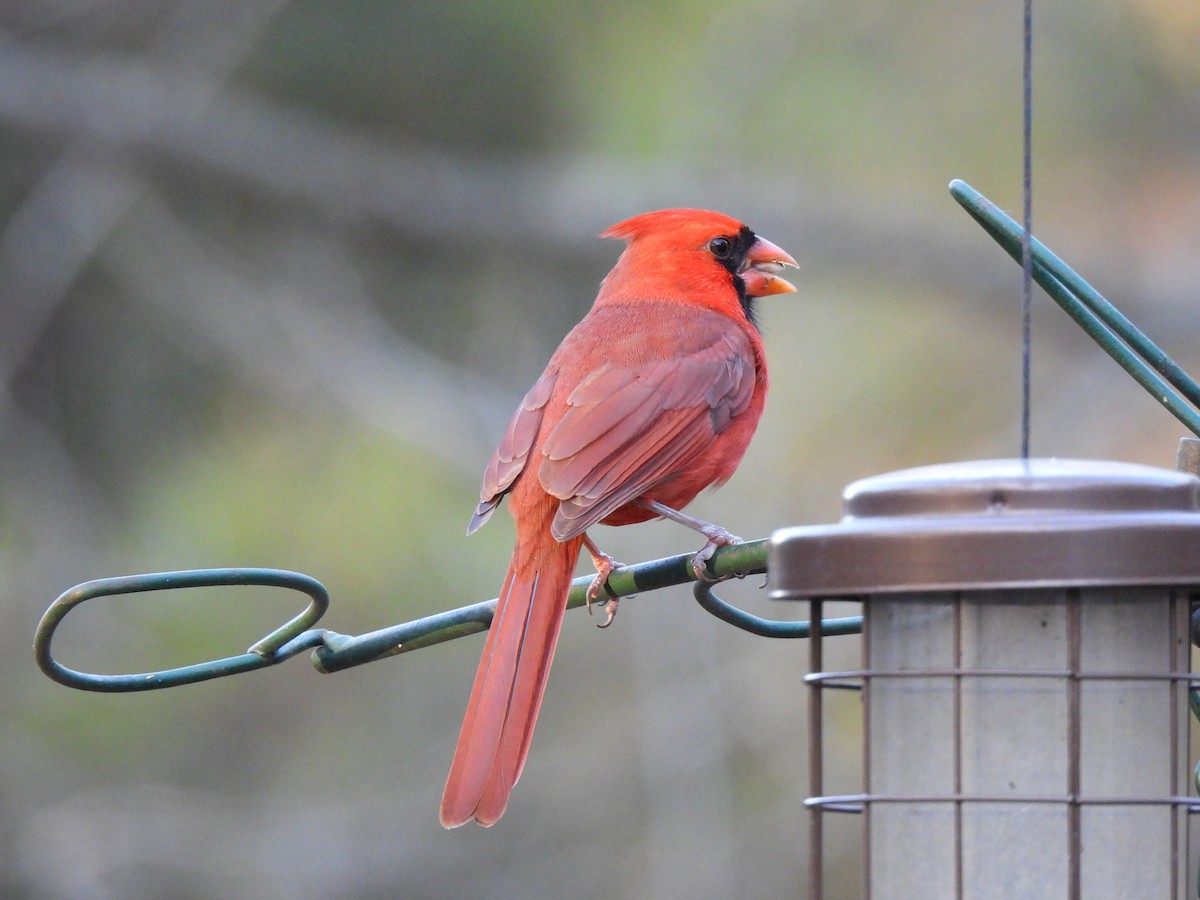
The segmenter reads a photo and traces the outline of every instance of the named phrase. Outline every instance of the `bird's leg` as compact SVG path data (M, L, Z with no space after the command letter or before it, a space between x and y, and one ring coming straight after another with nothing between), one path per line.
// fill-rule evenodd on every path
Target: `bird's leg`
M583 543L591 558L597 573L587 591L585 599L588 612L591 616L591 603L606 591L610 595L604 604L606 619L603 623L597 623L598 627L605 628L611 624L617 612L619 598L613 595L606 583L611 572L622 566L614 558L602 552L585 533L583 537Z
M742 543L742 539L732 534L722 527L693 517L653 500L639 499L633 502L640 507L698 532L707 538L707 542L703 548L692 557L691 566L698 580L713 581L707 569L707 563L719 547L734 544Z

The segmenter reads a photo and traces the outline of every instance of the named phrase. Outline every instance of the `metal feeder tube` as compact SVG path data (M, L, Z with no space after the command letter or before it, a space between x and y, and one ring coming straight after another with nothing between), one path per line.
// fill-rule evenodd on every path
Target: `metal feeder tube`
M1189 604L1200 578L1200 478L1180 472L1122 463L1038 459L970 462L908 470L860 481L846 488L841 523L779 530L771 539L769 568L773 598L809 600L815 621L823 598L854 598L863 603L862 670L811 673L810 685L810 898L823 897L822 820L834 811L863 813L866 897L893 900L955 898L1110 898L1190 896L1192 886L1186 876L1186 814L1198 801L1188 797ZM866 741L861 793L830 795L823 782L822 692L833 686L861 688ZM820 669L821 637L814 636L813 661Z

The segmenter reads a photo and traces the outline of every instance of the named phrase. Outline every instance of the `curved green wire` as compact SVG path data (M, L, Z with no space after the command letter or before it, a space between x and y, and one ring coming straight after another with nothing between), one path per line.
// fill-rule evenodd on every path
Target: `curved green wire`
M151 690L198 682L274 665L321 641L321 633L307 630L325 613L329 603L328 593L321 583L304 574L284 570L257 568L218 568L124 576L95 580L75 586L58 597L44 614L35 632L34 651L39 666L48 677L67 686L89 691L120 692ZM220 586L268 586L300 591L309 597L310 602L303 612L257 642L244 654L158 672L112 675L85 673L63 666L52 656L51 645L54 632L68 613L86 601L101 597L176 589Z

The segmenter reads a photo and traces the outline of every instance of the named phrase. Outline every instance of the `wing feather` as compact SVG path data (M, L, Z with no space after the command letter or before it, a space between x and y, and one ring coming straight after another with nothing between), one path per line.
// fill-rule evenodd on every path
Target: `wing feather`
M538 474L544 490L561 500L551 531L558 541L573 537L688 466L750 404L755 384L754 354L748 338L737 330L724 330L710 342L677 358L648 360L635 368L608 361L583 381L568 398L568 409L544 442Z
M542 423L545 407L551 396L559 374L558 369L552 364L542 375L522 400L485 471L478 505L468 527L467 534L471 534L486 522L527 464Z
M588 494L576 494L561 501L550 530L556 539L563 540L580 533L651 489L671 474L686 466L704 448L711 433L701 419L689 420L682 416L675 416L676 428L661 432L657 441L647 444L643 452L627 459L605 471Z

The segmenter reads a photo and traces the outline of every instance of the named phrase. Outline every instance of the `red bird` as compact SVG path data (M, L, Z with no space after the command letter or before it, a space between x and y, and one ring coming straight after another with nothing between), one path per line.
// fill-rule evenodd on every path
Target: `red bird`
M471 693L441 804L440 822L449 829L473 819L487 827L500 819L525 762L562 621L573 572L582 547L588 548L598 572L587 596L595 600L616 563L597 549L584 532L593 524L626 525L665 516L702 532L708 543L692 560L697 577L706 577L706 563L718 546L739 540L722 529L678 512L704 488L725 482L737 468L761 416L768 382L763 347L754 320L753 298L796 290L777 274L793 257L733 218L705 210L673 209L642 214L613 226L601 236L629 241L585 318L568 334L518 408L484 474L481 497L467 533L477 530L507 494L518 537ZM609 622L615 612L615 600L606 604Z

